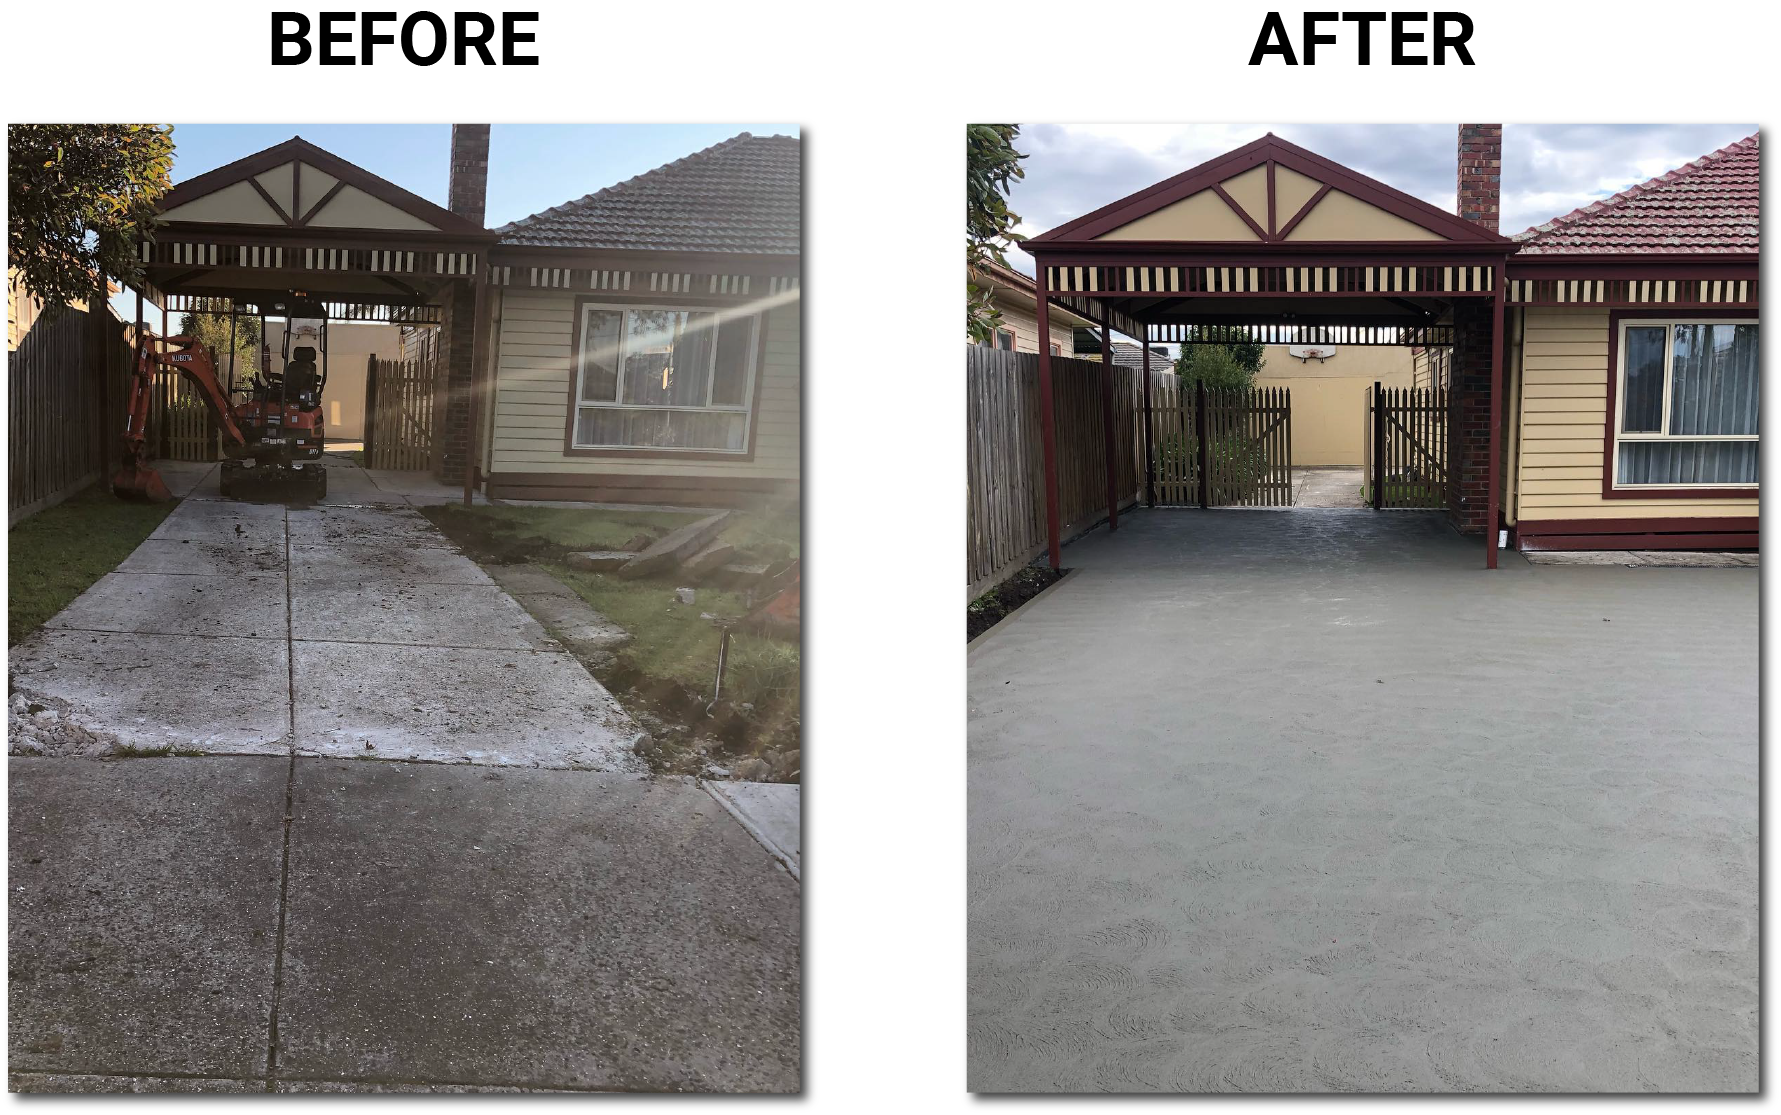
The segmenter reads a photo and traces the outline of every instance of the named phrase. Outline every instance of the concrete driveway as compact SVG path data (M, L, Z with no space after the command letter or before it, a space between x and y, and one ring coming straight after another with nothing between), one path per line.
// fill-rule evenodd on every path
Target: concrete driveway
M1452 535L1437 516L1332 510L1274 513L1139 511L1064 551L1076 573L969 654L969 1086L976 1091L1753 1091L1757 1086L1758 570L1534 566L1509 553L1496 573L1481 569L1481 544Z
M220 499L214 467L185 477L191 493L136 552L11 653L13 728L48 754L100 753L119 743L144 749L169 746L211 754L296 754L640 771L633 749L642 731L602 686L515 601L419 514L404 495L381 488L367 471L338 460L330 470L330 497L310 507Z

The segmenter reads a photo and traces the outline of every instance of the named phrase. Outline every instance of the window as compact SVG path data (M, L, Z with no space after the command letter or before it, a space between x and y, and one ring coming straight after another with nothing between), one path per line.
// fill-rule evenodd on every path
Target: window
M1014 331L997 328L995 332L995 347L1005 351L1014 351L1016 347Z
M694 307L608 305L588 303L581 305L577 354L577 401L572 440L573 448L690 450L746 453L760 323L758 316Z
M1061 356L1061 345L1057 343L1049 343L1049 350L1051 356Z
M1758 482L1758 326L1755 320L1624 320L1619 323L1613 488L1755 487Z

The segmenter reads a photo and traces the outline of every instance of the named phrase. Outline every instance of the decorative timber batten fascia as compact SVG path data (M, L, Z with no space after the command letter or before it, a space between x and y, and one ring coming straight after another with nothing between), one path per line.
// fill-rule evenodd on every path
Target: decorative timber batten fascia
M1273 294L1351 294L1492 295L1500 264L1469 261L1454 263L1377 264L1361 263L1282 263L1213 265L1121 265L1055 266L1043 261L1049 290L1059 293L1087 293L1105 296L1152 294L1175 294L1201 296Z
M139 246L139 259L146 265L308 272L342 272L439 277L467 277L475 275L482 253L462 250L459 244L448 250L418 246L412 248L303 243L280 243L269 239L257 242L234 238L224 239L202 234L194 235L164 234Z
M361 300L322 298L321 302L331 320L399 324L438 324L441 319L440 306L429 304L384 303ZM168 294L150 289L144 293L160 296L155 301L170 313L227 313L231 298L207 295ZM258 306L258 299L250 297L239 302L244 308Z
M1759 268L1755 257L1720 255L1664 256L1629 254L1594 256L1532 254L1510 258L1506 294L1510 305L1591 305L1611 307L1636 307L1650 304L1723 307L1758 307L1760 298Z
M489 279L492 286L508 289L541 289L580 292L604 292L624 296L679 295L713 298L753 299L791 294L801 289L798 274L771 273L749 268L703 266L698 268L678 267L662 263L646 267L583 267L496 263L489 268Z

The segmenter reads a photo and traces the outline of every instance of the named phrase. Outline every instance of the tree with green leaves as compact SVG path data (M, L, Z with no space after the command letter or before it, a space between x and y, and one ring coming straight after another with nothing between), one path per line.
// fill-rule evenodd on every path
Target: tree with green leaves
M1184 386L1190 386L1196 381L1204 381L1209 389L1245 388L1250 386L1265 365L1263 344L1252 339L1246 331L1241 332L1241 339L1219 344L1191 343L1194 332L1190 329L1188 335L1190 343L1182 343L1174 370Z
M1012 245L1026 238L1014 230L1021 219L1006 206L1013 180L1025 177L1019 162L1027 156L1013 148L1021 126L1013 124L973 124L967 126L967 335L972 342L990 342L1003 316L992 300L993 287L979 277L985 264L993 263L1007 268L1006 251Z
M42 301L44 317L54 317L70 302L91 298L107 276L132 285L142 281L136 241L153 230L156 200L169 189L174 146L171 126L136 124L38 124L9 126L9 262L25 289Z
M226 385L229 377L229 356L231 336L231 324L227 312L229 300L216 298L214 308L206 305L205 309L221 309L222 313L182 313L178 327L180 335L195 336L213 353L218 380ZM235 358L235 377L237 384L251 375L258 366L262 339L260 318L256 315L239 315L234 328Z

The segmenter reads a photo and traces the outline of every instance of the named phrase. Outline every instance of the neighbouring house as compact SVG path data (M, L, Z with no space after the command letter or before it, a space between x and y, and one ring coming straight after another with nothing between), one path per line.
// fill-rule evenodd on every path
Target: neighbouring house
M330 444L360 442L364 438L369 357L394 360L404 358L404 337L401 326L381 323L331 322L327 332L327 382L323 400L326 435ZM264 343L270 353L276 354L282 351L284 328L283 320L267 321Z
M1074 329L1071 342L1079 359L1100 362L1102 355L1102 338L1099 330L1089 326L1079 326ZM1116 366L1142 368L1144 361L1143 346L1127 341L1114 340L1111 345L1113 362ZM1152 371L1166 371L1173 367L1174 357L1164 345L1151 345L1150 364Z
M1759 138L1753 135L1656 178L1521 233L1510 261L1511 340L1507 382L1509 424L1504 520L1525 548L1757 546L1759 471Z
M729 506L795 498L799 489L801 384L801 143L796 137L742 134L664 166L497 229L490 258L492 337L496 353L479 429L482 480L490 497Z
M995 332L992 346L1010 351L1038 353L1037 302L1032 279L1014 270L990 263L971 272L971 280L990 289L992 302L1002 315L1002 322ZM1055 305L1051 312L1050 346L1052 355L1098 359L1098 348L1093 355L1085 353L1073 340L1074 334L1088 323L1084 319Z
M1255 379L1256 387L1289 389L1292 411L1292 456L1295 467L1361 466L1366 459L1369 394L1375 383L1388 388L1413 386L1413 363L1411 351L1398 346L1324 345L1264 345L1262 369Z

